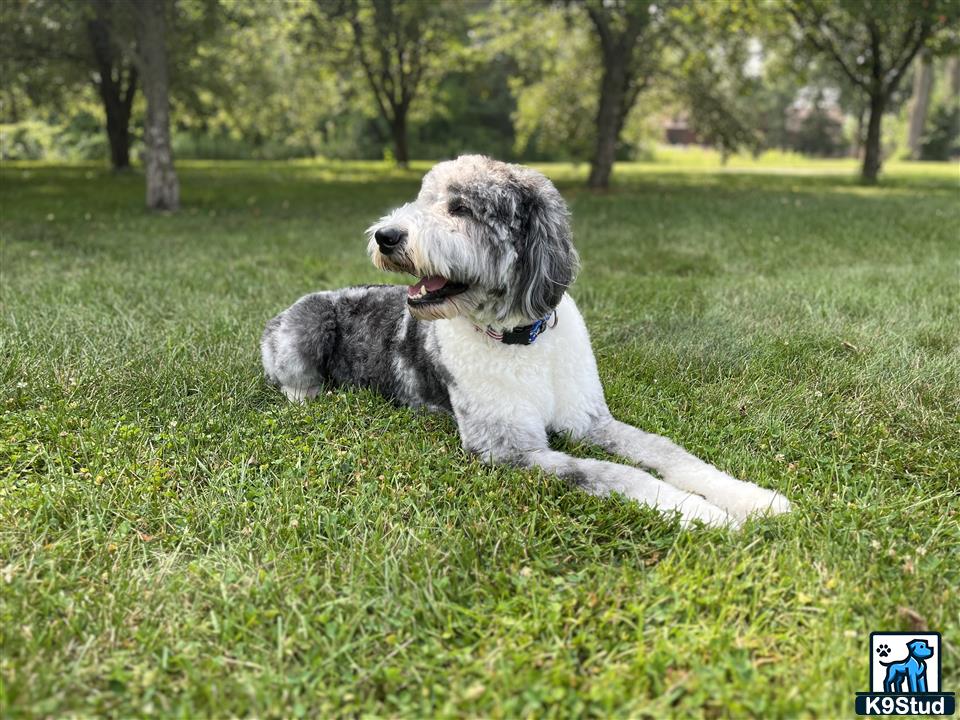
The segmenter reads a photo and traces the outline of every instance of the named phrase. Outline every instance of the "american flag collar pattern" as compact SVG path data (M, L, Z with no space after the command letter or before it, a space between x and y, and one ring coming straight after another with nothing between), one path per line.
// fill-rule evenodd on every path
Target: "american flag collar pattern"
M559 320L555 309L553 312L529 325L515 327L508 331L498 332L488 326L484 328L474 325L476 331L482 333L495 340L504 344L515 345L531 345L545 330L554 328Z

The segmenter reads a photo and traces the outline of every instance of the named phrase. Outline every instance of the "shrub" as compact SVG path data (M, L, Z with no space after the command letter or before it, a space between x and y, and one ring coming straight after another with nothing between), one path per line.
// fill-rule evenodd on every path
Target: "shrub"
M942 161L948 160L954 155L960 153L960 108L942 105L935 109L930 118L928 130L921 139L920 160Z
M42 121L32 120L0 125L0 157L4 160L42 160L50 157L56 144L56 134L59 129Z

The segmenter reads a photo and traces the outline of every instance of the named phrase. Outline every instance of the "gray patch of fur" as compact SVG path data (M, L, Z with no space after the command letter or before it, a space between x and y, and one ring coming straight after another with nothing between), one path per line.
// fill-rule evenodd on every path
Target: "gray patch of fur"
M262 357L266 378L282 387L300 389L300 400L315 396L322 387L359 386L374 389L399 404L416 407L421 406L451 412L448 390L449 374L442 366L437 353L428 352L428 337L433 331L431 324L408 317L406 310L406 288L398 286L364 286L307 295L267 323L261 342Z

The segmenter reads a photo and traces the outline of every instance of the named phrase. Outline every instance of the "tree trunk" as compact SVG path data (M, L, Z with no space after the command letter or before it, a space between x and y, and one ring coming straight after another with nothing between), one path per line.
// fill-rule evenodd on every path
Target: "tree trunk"
M110 147L112 168L116 171L123 171L129 169L130 165L129 151L130 147L130 133L129 129L133 97L136 91L137 75L135 68L130 68L125 94L120 92L120 83L105 84L101 82L98 86L106 116L106 130Z
M133 100L137 84L136 68L129 68L124 88L124 61L117 49L111 34L110 17L111 6L106 2L96 2L96 16L87 22L87 33L99 76L95 83L103 105L106 119L106 131L110 148L112 168L116 171L129 169L129 148L130 144L129 125Z
M947 73L950 90L950 98L955 101L960 95L960 56L949 57Z
M855 135L852 153L852 157L860 159L863 150L864 138L864 119L866 112L866 108L863 104L859 104L856 116L856 122Z
M109 102L104 98L104 108L106 112L106 130L110 147L112 169L116 171L124 171L129 169L130 165L129 152L130 144L129 123L130 113L121 104Z
M909 120L908 143L911 159L917 160L920 156L920 145L926 121L934 79L931 54L925 51L916 63Z
M391 132L394 144L395 160L397 165L402 168L407 168L409 164L407 125L407 108L401 107L395 111L393 120L391 123Z
M625 115L623 106L627 88L628 78L625 58L612 56L605 58L599 105L596 123L596 143L591 164L588 186L597 189L604 189L608 187L616 154L617 144Z
M167 68L165 0L136 0L138 54L144 92L147 103L145 130L146 152L146 204L149 209L175 211L179 206L179 184L174 168L170 132L168 66Z
M867 133L865 141L864 156L862 168L861 179L864 184L876 184L882 161L882 137L881 130L882 118L886 103L886 97L881 93L871 94Z
M955 55L947 60L947 79L949 90L948 98L953 108L957 108L960 97L960 56ZM955 139L960 133L960 117L955 116L953 129Z

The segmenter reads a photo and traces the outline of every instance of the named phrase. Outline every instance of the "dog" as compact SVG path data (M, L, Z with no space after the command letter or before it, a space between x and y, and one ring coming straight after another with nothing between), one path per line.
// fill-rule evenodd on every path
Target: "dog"
M538 171L472 154L437 164L424 176L417 199L394 210L367 229L369 255L377 268L418 278L410 287L391 285L353 287L306 295L268 322L261 339L261 355L266 378L295 403L314 398L323 387L358 386L373 388L398 404L453 415L465 450L487 462L545 470L596 496L617 493L660 510L678 513L684 527L695 521L714 526L737 526L751 514L787 512L791 504L780 494L731 477L665 438L616 420L608 409L584 319L567 291L578 273L579 257L573 245L567 205L553 184ZM579 458L551 449L547 438L553 433L589 443L638 465Z
M925 660L933 656L934 651L924 639L914 639L907 643L908 655L904 660L892 662L879 661L887 668L884 684L884 693L902 693L903 680L907 680L908 692L913 693L927 693L926 672L927 668Z

